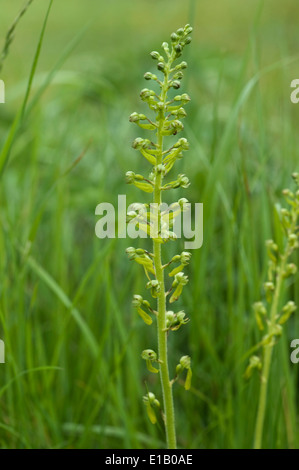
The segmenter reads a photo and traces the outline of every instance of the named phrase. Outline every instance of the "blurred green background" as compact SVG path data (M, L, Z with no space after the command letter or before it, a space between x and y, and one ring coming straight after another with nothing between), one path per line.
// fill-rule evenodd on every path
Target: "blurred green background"
M188 175L192 183L189 189L171 194L204 204L204 246L194 253L188 272L190 281L177 308L184 308L192 322L170 336L169 347L171 371L185 353L192 356L193 386L188 393L178 383L174 388L179 446L187 448L250 448L252 444L259 386L258 373L247 383L243 376L247 363L246 352L261 338L250 306L261 297L267 268L264 240L281 237L276 205L282 203L281 190L291 184L290 174L298 168L298 127L299 107L290 102L290 82L299 75L298 30L299 3L294 0L241 1L115 0L108 2L93 0L55 1L51 10L27 108L0 180L0 336L6 343L6 364L0 364L0 444L2 448L163 448L165 439L162 423L153 426L147 418L142 398L148 388L161 399L158 379L147 372L139 353L145 348L156 348L155 330L146 326L131 307L132 294L146 295L142 268L127 261L125 250L132 240L98 240L94 234L96 205L104 201L116 203L118 194L127 194L128 204L140 199L139 191L125 185L125 171L148 172L147 163L130 146L139 131L127 121L132 111L145 112L145 106L139 99L139 91L147 85L142 75L155 66L148 52L159 49L170 33L188 22L194 27L193 41L186 51L188 66L181 89L191 96L184 132L192 147L174 170ZM264 448L295 448L299 446L298 409L298 365L290 363L290 340L299 336L299 321L296 315L288 323L274 353L264 437ZM0 76L6 83L6 103L0 106L0 148L2 156L14 118L22 104L48 1L34 1L16 28L15 36ZM4 46L6 32L25 2L0 0L0 38ZM285 298L299 301L299 277L285 288ZM182 241L166 247L165 260L183 248Z

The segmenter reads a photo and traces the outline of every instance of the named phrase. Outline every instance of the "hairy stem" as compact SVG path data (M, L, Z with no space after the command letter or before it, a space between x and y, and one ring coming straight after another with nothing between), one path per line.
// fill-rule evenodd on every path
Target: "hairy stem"
M258 411L256 422L255 436L254 441L254 449L261 449L262 443L263 431L267 399L267 391L271 365L272 353L274 344L270 343L269 345L264 346L264 358L262 371L261 378L261 382L259 398ZM284 258L282 262L280 271L278 275L277 283L271 308L270 319L270 327L269 331L271 334L271 328L275 323L275 318L277 314L279 301L283 278L282 279L282 274L284 270L286 259Z
M166 317L166 306L165 287L163 267L161 253L161 243L153 240L154 261L156 274L156 278L160 285L160 292L158 298L158 316L157 323L158 351L160 363L160 375L163 399L165 418L165 424L167 443L167 447L171 449L176 449L176 443L175 419L172 390L172 386L169 377L167 346ZM162 130L165 119L164 111L161 111L159 118L159 126L157 130L157 142L158 146L157 159L157 165L162 164L163 142ZM154 191L154 203L158 205L162 204L162 191L161 189L163 177L161 172L156 175ZM166 70L161 95L161 101L166 103L168 84L168 74ZM158 230L160 230L161 224L160 217L161 219L160 210L158 210ZM170 68L171 60L169 62L166 67Z
M190 99L187 93L174 96L169 102L168 89L176 90L180 88L180 81L183 77L183 70L188 66L184 60L173 67L173 63L182 55L183 48L191 42L192 27L188 24L171 34L171 48L167 42L161 43L165 56L154 50L150 54L157 63L157 70L165 75L162 82L155 74L147 71L144 75L145 80L153 80L157 82L160 88L159 96L156 91L145 88L141 90L140 97L156 115L155 121L143 114L135 112L131 114L129 120L144 129L156 132L156 142L139 137L134 140L132 146L140 152L154 167L148 178L130 171L126 173L127 182L146 192L153 192L153 202L150 206L150 210L138 218L138 209L128 212L128 220L137 220L139 228L149 234L153 240L153 254L141 249L130 247L126 250L130 258L143 265L148 281L146 287L151 290L151 296L157 300L157 307L154 311L148 302L139 295L134 295L133 306L137 308L137 312L148 326L153 323L150 314L155 314L157 319L157 334L158 352L146 348L142 353L142 357L146 362L148 370L153 373L159 373L161 385L163 402L163 410L162 415L165 427L167 445L168 449L176 449L176 434L172 387L179 373L187 370L185 389L189 390L191 382L191 360L189 356L182 356L175 370L175 378L170 380L169 376L167 342L169 331L178 329L189 320L183 311L176 313L167 310L166 300L169 293L174 290L169 300L170 304L177 300L181 295L183 287L188 281L188 276L184 276L183 269L189 262L191 255L187 251L175 256L166 264L162 265L162 247L165 242L176 237L174 232L169 231L169 227L173 225L174 212L170 221L169 210L162 212L162 192L167 189L185 188L189 186L189 180L185 175L179 174L176 180L163 186L163 179L172 168L176 160L183 156L183 151L188 150L189 146L187 139L181 138L167 149L163 150L164 136L174 136L184 129L181 119L185 117L186 113L183 107ZM148 392L143 398L149 419L154 425L157 421L154 408L162 410L161 404L152 392ZM164 274L164 269L174 261L181 263L168 274L172 279L172 286L166 292ZM175 205L181 209L186 200L182 198ZM159 364L159 369L152 366L152 362ZM148 310L149 314L144 311L142 307ZM155 275L154 280L149 274Z

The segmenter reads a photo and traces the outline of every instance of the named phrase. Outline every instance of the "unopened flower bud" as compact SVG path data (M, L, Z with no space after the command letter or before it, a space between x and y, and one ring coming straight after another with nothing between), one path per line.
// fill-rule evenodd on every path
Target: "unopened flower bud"
M183 148L181 149L183 150L188 150L189 148L189 144L186 138L180 138L175 146Z
M184 273L183 272L179 272L179 273L175 275L174 282L173 280L172 287L174 288L178 286L180 284L184 286L185 285L188 283L188 276L184 275Z
M173 311L168 311L166 314L166 327L168 328L172 325L175 320L176 316Z
M181 95L178 95L174 97L174 101L181 101L181 97L182 99Z
M159 59L160 61L160 56L159 52L155 51L152 51L150 54L153 59L157 60Z
M289 190L291 189L285 188L282 192L282 193L284 196L293 197L293 195L292 191Z
M166 53L169 53L169 44L167 42L163 42L162 45L162 47Z
M151 144L151 142L147 139L137 138L133 141L132 146L135 149L145 148L149 148Z
M179 71L175 73L173 77L175 80L181 80L183 77L183 72L181 71Z
M182 122L178 120L175 120L171 122L171 127L174 129L175 133L175 134L180 131L184 129L184 126Z
M126 173L126 181L128 184L132 184L134 182L135 178L135 173L133 171L129 171L127 172Z
M183 188L188 188L190 186L190 182L188 177L186 175L182 174L181 174L177 176L179 177L178 178L179 186Z
M264 284L264 288L267 290L272 291L274 291L274 286L273 282L265 282Z
M144 78L147 80L157 80L157 76L154 74L150 72L146 72L144 75Z
M182 252L180 256L181 262L183 264L188 264L191 258L191 253L189 252Z
M185 108L179 108L179 110L177 112L177 117L179 118L183 118L187 116L187 114L185 110L183 109Z
M296 241L297 239L297 238L296 234L293 233L289 235L289 240L292 241Z
M139 115L137 112L134 112L130 115L129 120L131 122L138 122L140 120Z
M262 366L262 364L261 359L257 356L253 355L249 360L249 365L248 365L244 374L245 379L249 379L251 376L254 369L261 370Z
M299 173L295 172L292 174L292 177L295 181L298 185L299 183Z
M141 90L140 95L141 99L144 101L145 101L150 98L154 96L155 96L155 92L152 90L150 90L146 88L145 88Z
M165 172L165 166L164 164L161 164L157 165L154 169L155 173L162 173L164 176Z
M159 284L158 280L151 280L146 284L146 288L149 289L151 289L151 294L153 298L157 298L160 291L160 282Z
M182 210L186 209L186 207L185 206L190 203L189 202L186 198L180 198L178 202L178 203Z
M267 301L270 303L272 298L272 294L275 289L274 283L270 281L264 283L264 287Z
M188 102L191 100L190 96L186 93L185 93L181 95L181 99L183 104L189 103Z
M181 312L178 312L176 316L177 316L177 319L180 323L184 321L185 319L185 312L183 311L179 311Z
M184 30L185 34L191 34L193 30L193 28L188 24L186 24Z
M266 242L265 242L267 247L272 250L274 251L278 251L278 247L277 244L274 243L274 241L270 239L271 240L266 240Z
M290 216L290 212L285 208L282 208L281 210L281 214L285 217L289 217Z
M283 274L284 278L287 278L291 276L296 274L297 272L297 266L293 263L291 263L287 265L285 270Z
M155 407L160 408L160 403L156 398L155 394L151 392L147 392L149 393L143 397L143 401L146 405L147 403L151 406L157 406Z
M289 319L293 312L295 312L297 308L296 304L292 301L289 301L283 308L282 313L283 311L283 313L279 321L280 326L282 324L283 324Z
M182 356L180 360L180 365L185 369L189 369L191 365L191 358L188 356Z
M138 295L134 295L133 298L132 303L133 307L137 308L142 306L143 300L142 296Z
M141 359L153 361L157 359L157 353L154 351L150 349L148 349L143 351L142 352L141 357L143 358Z
M174 88L175 89L179 89L181 85L179 81L178 80L174 80L170 82L169 86Z

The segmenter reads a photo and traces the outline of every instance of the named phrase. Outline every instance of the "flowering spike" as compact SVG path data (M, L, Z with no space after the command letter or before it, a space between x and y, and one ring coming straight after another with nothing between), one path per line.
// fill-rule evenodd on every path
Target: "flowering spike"
M164 179L172 169L177 160L183 158L183 152L189 149L189 142L183 137L164 149L163 144L166 137L176 135L185 129L182 121L187 115L184 106L191 100L187 93L178 94L173 98L168 98L168 91L172 89L179 90L187 64L185 60L175 63L191 40L190 35L193 29L188 24L171 34L170 42L162 42L162 53L153 50L150 55L156 62L158 73L146 72L144 78L157 84L158 91L147 88L141 89L140 98L148 106L155 118L136 112L131 114L129 120L143 129L156 132L156 139L137 137L132 145L152 166L148 178L129 170L126 174L127 183L132 184L143 191L153 194L153 201L158 211L148 211L148 208L130 207L126 220L142 231L151 236L153 243L153 256L141 249L128 248L127 253L130 259L143 266L147 277L146 288L150 290L152 297L157 299L158 311L154 312L141 296L134 296L133 304L141 318L150 326L152 318L146 311L156 314L158 326L158 340L159 358L153 350L148 349L143 351L142 356L149 371L160 374L163 393L163 401L168 448L176 448L176 436L172 390L169 376L167 350L167 337L169 332L177 330L189 321L183 309L177 313L167 311L166 304L168 294L173 290L169 303L177 301L189 279L181 272L189 262L191 253L185 252L172 258L171 262L163 267L161 256L161 245L170 240L176 240L177 236L172 229L176 217L190 208L187 199L183 198L171 205L167 212L161 209L163 191L179 188L188 188L190 183L186 174L179 174L173 181L163 184ZM152 423L156 423L155 409L161 406L149 392L144 398L148 416ZM192 375L189 356L181 359L180 366L187 370L185 385L186 390L190 389ZM179 262L179 265L173 268L169 275L173 279L170 288L166 290L163 269L173 262ZM154 361L159 363L159 369L153 366Z
M255 449L260 449L262 445L263 429L266 408L267 386L269 378L272 355L272 350L282 333L282 326L296 310L296 306L294 302L289 300L280 313L280 300L285 279L296 274L297 270L297 266L293 263L289 263L289 259L292 254L299 246L299 234L298 230L299 208L299 196L298 191L295 193L288 189L284 189L283 194L287 202L289 207L280 209L280 218L282 231L285 235L284 247L281 253L277 244L272 240L266 240L267 255L269 259L268 264L268 278L264 284L265 295L268 305L267 309L261 301L254 304L254 312L258 327L261 330L266 329L266 333L258 344L256 349L262 348L262 363L260 358L256 356L251 357L249 364L245 372L245 378L249 378L254 368L261 370L261 377L260 394L255 433L254 446ZM293 178L298 187L299 181L298 173L294 173Z

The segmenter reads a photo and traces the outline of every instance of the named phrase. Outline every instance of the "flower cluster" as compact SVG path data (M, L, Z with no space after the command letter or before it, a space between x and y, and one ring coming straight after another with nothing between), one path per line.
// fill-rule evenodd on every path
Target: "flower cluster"
M282 334L282 326L291 316L295 312L297 308L293 300L288 301L284 306L280 307L280 300L281 292L284 280L295 275L297 271L297 265L289 261L292 254L299 246L299 229L298 225L299 213L299 177L297 173L293 173L293 178L295 182L296 188L294 192L289 189L283 190L283 194L289 207L280 209L280 218L281 226L285 236L285 245L282 249L272 240L267 240L266 245L268 260L268 268L267 279L264 284L265 302L261 301L256 302L253 306L254 314L259 330L265 333L257 349L262 348L272 348ZM262 370L263 359L255 355L250 358L249 364L245 373L246 379L251 376L253 369Z
M162 42L163 55L154 50L150 55L157 63L157 73L145 72L144 78L157 84L159 91L149 88L141 89L140 98L149 107L149 115L137 112L131 114L129 120L142 129L152 132L153 136L148 138L137 137L132 145L147 161L152 167L147 177L129 170L126 174L127 183L132 184L146 193L153 193L153 201L159 209L153 214L149 205L143 205L142 211L132 209L127 215L127 221L136 221L136 226L150 235L153 241L153 254L143 249L128 248L127 253L130 259L143 266L147 279L146 287L153 298L158 300L157 311L152 308L149 302L139 295L134 295L133 305L139 315L147 325L151 325L155 317L158 325L158 353L151 349L147 349L142 352L142 357L145 361L149 371L155 373L160 372L164 399L164 412L169 447L175 447L174 422L171 386L183 369L187 371L185 388L189 390L191 383L191 361L189 356L183 356L176 368L175 379L169 381L166 341L170 331L176 331L189 321L183 310L176 312L167 309L167 296L171 305L179 299L188 280L183 271L190 261L191 255L188 251L175 256L163 266L161 256L161 245L170 240L176 240L176 235L171 229L175 219L185 208L188 201L183 198L171 205L171 210L164 211L160 209L163 191L180 188L187 188L190 184L188 177L184 174L180 174L173 180L163 184L164 179L172 169L177 160L182 158L185 151L189 149L189 144L186 138L180 138L164 149L164 139L178 134L184 129L183 120L187 115L184 107L190 100L188 93L176 94L172 97L167 97L170 91L179 89L187 65L186 61L176 62L182 54L184 47L190 43L192 29L189 24L172 34L170 43ZM156 423L155 408L160 408L160 403L150 391L144 398L149 418L152 423ZM168 289L165 288L164 272L172 264L169 276L172 280Z

